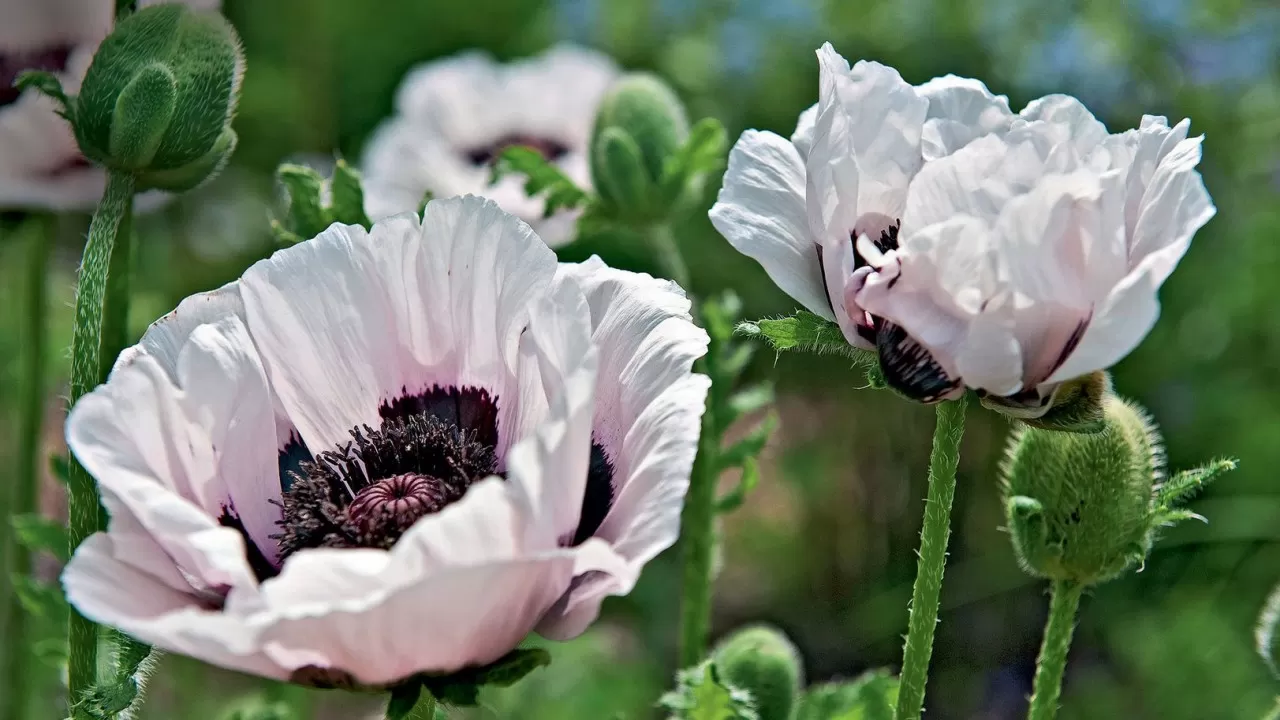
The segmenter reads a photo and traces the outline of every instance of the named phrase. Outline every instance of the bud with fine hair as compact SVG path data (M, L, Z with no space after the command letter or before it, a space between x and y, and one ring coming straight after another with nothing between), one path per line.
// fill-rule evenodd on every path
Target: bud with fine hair
M590 163L593 183L601 198L624 216L643 218L660 215L665 211L660 185L664 177L667 162L684 144L690 135L690 126L684 109L675 93L658 77L646 73L634 73L625 76L615 83L602 101L597 114L590 147Z
M789 720L803 686L803 676L801 658L797 649L781 631L767 626L754 626L737 631L725 639L713 653L713 661L727 682L750 693L755 702L759 720Z
M1152 545L1155 528L1155 491L1164 472L1164 457L1160 437L1152 421L1141 408L1110 393L1102 399L1103 428L1095 433L1085 434L1020 426L1012 437L1004 469L1004 491L1009 529L1021 564L1032 574L1051 579L1092 585L1109 580L1145 558Z
M178 191L190 189L218 172L234 150L236 135L229 125L236 109L244 62L239 40L230 24L217 13L194 11L180 4L164 4L147 7L121 21L96 52L77 97L68 100L67 113L75 129L78 144L85 156L111 170L135 175L139 187Z

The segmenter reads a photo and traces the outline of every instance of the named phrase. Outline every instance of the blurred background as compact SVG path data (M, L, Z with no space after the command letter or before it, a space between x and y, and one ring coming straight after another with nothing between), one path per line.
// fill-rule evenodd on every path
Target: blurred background
M241 142L230 168L217 181L138 221L141 241L133 316L135 334L190 293L219 286L271 251L268 216L280 208L272 173L279 162L301 156L359 158L364 141L384 116L404 71L423 61L476 47L513 59L566 39L605 50L627 68L656 70L682 94L692 117L717 116L735 137L746 127L790 134L799 112L817 100L815 48L828 39L851 61L867 57L895 66L913 84L948 72L980 78L1017 107L1049 91L1078 95L1114 131L1137 125L1143 113L1192 118L1192 132L1206 134L1203 174L1219 210L1162 291L1163 317L1146 341L1114 371L1117 389L1147 406L1164 431L1171 468L1185 468L1220 455L1236 456L1242 465L1191 506L1210 520L1169 531L1142 570L1100 587L1086 598L1066 683L1062 718L1261 718L1280 690L1253 651L1253 625L1267 592L1280 578L1280 194L1280 8L1271 0L895 0L546 0L378 0L226 0L225 11L243 38L249 63L236 127ZM725 525L714 622L717 636L748 621L767 621L784 629L801 646L811 683L899 663L919 528L933 412L860 387L864 379L843 359L765 353L751 373L776 378L782 427L764 457L762 483ZM1043 585L1018 571L1004 531L996 480L1009 424L992 413L973 409L964 443L949 565L928 700L930 719L1015 719L1024 713L1047 603ZM607 602L604 619L580 641L554 647L555 662L512 690L487 693L470 717L587 720L658 718L653 703L674 673L678 553L670 552L649 567L634 594ZM315 718L349 717L356 712L341 695L273 686L176 658L163 659L145 717L211 719L237 691L286 698ZM732 287L743 298L748 318L789 312L795 307L754 262L734 252L701 215L679 230L698 294ZM74 276L89 218L62 219L51 303L48 451L60 452ZM0 467L12 466L23 272L22 243L0 243ZM601 236L562 251L567 261L598 253L615 266L656 272L642 248ZM34 645L30 662L42 663L53 654L58 619L42 618L51 642ZM49 706L33 709L31 718L51 718L58 679L48 667ZM51 476L42 505L55 516L64 504ZM53 578L58 567L47 557L40 571Z

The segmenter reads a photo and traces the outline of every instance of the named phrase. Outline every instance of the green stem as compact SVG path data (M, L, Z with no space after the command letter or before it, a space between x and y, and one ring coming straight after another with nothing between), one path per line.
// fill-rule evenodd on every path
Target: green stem
M706 654L710 629L712 586L712 564L715 545L714 526L719 434L715 419L714 402L708 396L708 405L703 420L697 455L693 467L681 519L683 562L684 566L681 607L679 645L679 660L681 668L691 667L699 663Z
M14 516L36 513L42 463L41 436L44 422L46 321L48 267L55 226L52 217L37 217L25 225L30 244L25 272L27 281L23 317L20 375L18 456L16 460L16 473L12 489L10 513ZM29 629L17 591L12 591L6 599L3 623L7 636L2 648L4 701L0 706L0 719L17 720L25 716L26 699L31 687L29 676L30 662L26 655L30 646ZM32 552L13 537L9 577L25 577L31 573Z
M950 531L950 515L955 493L960 444L964 429L966 396L939 404L930 463L926 504L922 529L917 572L909 612L909 618L896 714L896 720L918 720L922 714L929 667L936 627Z
M127 231L134 187L134 177L112 171L108 175L105 193L92 221L80 271L72 345L71 403L73 404L99 384L109 363L103 361L104 342L111 323L106 313L107 298L112 296L109 270L119 266L119 260L113 257L122 226ZM69 696L73 706L95 682L98 635L97 626L72 608L69 625ZM73 458L68 489L68 510L70 545L72 551L100 526L100 503L93 478ZM84 714L77 711L74 716L78 719Z
M1035 676L1033 694L1028 715L1028 720L1051 720L1056 716L1063 678L1083 587L1077 583L1058 580L1051 584L1051 601Z
M671 228L668 223L659 223L649 227L645 235L659 262L662 272L667 278L673 280L688 292L690 275Z

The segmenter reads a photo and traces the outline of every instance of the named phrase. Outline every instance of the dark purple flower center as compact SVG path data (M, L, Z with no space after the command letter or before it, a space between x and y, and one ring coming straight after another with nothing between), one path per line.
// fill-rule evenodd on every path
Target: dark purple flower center
M449 485L438 478L411 473L406 473L380 480L359 491L346 509L347 520L367 534L387 529L402 533L421 517L427 514L438 511L454 499L449 491Z
M20 52L0 53L0 108L18 101L22 91L13 86L20 73L29 70L38 70L54 72L60 72L65 69L71 52L71 46L60 46Z
M557 161L567 154L570 149L565 144L553 139L521 134L512 134L501 138L492 143L470 149L464 154L474 166L486 166L494 163L504 150L510 147L517 146L527 147L539 153L545 159L551 162Z

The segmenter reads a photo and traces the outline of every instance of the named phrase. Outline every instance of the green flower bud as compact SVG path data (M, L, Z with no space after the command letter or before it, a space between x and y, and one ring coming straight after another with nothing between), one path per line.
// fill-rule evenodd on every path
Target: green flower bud
M801 658L797 649L782 632L767 626L756 626L737 631L722 642L714 652L713 661L726 681L733 686L747 690L755 701L759 720L786 720L790 717L803 685Z
M1102 400L1102 430L1088 434L1043 429L1022 425L1013 434L1004 469L1004 489L1008 525L1021 565L1032 574L1054 580L1072 581L1087 586L1104 582L1145 559L1151 547L1158 523L1156 492L1165 467L1160 437L1150 418L1137 406L1108 393Z
M649 217L662 211L660 185L669 159L679 151L689 137L690 129L684 108L675 94L663 81L653 75L638 73L625 76L616 82L602 101L597 114L590 147L590 160L593 182L601 198L618 209L621 214L637 217Z
M236 108L244 61L235 30L218 14L194 11L181 4L159 4L144 9L124 19L102 43L87 72L79 96L69 101L69 111L81 151L90 159L110 169L135 174L140 188L190 189L219 171L237 143L229 124Z

